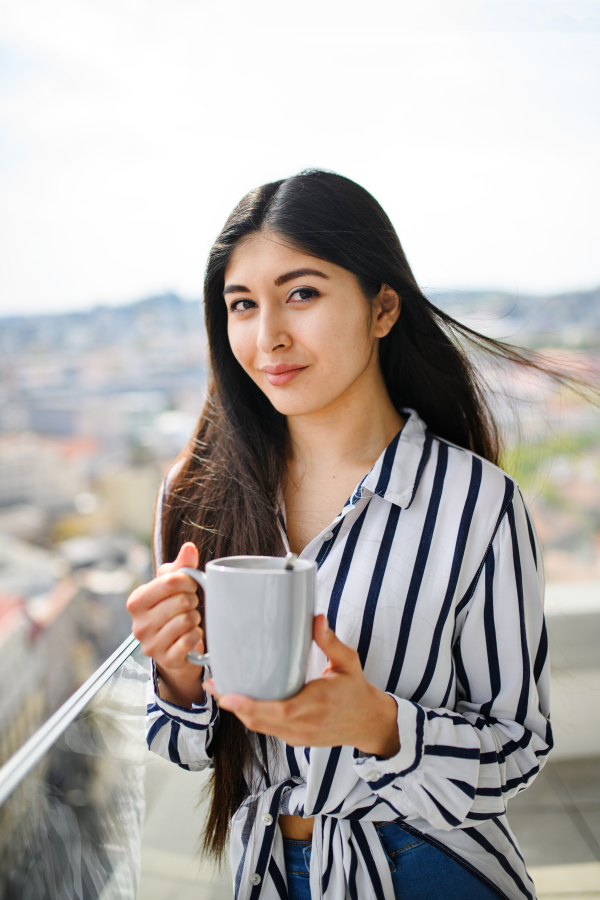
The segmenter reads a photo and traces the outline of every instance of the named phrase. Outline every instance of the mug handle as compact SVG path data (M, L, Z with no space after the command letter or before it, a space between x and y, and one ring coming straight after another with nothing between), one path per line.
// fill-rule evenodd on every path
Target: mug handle
M187 661L199 667L203 667L210 663L210 653L200 654L195 651L190 651L186 657Z
M177 571L185 574L189 576L201 586L205 591L206 587L206 576L203 571L189 567L183 567ZM187 661L197 666L202 667L209 663L210 653L200 654L195 651L190 651L187 655Z

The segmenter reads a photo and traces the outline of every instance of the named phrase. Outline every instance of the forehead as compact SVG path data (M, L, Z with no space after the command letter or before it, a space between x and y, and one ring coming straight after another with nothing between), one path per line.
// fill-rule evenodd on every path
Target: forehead
M292 246L281 237L274 234L255 234L243 239L235 248L225 269L225 282L233 282L247 284L252 279L269 279L273 281L285 272L308 267L317 269L331 277L338 273L350 274L336 265L317 258Z

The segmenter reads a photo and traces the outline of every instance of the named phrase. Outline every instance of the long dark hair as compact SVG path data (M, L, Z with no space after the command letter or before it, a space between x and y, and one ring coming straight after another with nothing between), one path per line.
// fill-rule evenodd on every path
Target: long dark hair
M271 233L310 255L342 267L355 275L368 304L386 283L402 298L401 315L387 336L380 341L380 364L391 401L399 408L414 408L435 434L498 464L501 450L501 434L476 361L483 358L547 371L532 353L478 334L434 306L419 289L392 223L377 201L362 187L343 176L320 170L312 170L257 188L246 195L231 214L208 256L204 288L205 318L210 357L210 376L207 399L194 435L182 454L182 464L166 493L162 524L164 559L174 559L184 541L193 541L199 549L200 568L211 558L237 554L283 555L284 549L277 520L278 497L286 475L286 421L236 361L227 337L227 311L223 296L225 268L238 241L258 231ZM222 710L212 749L214 765L211 806L204 838L204 849L221 859L225 848L230 819L249 791L249 774L254 750L247 731L234 715Z

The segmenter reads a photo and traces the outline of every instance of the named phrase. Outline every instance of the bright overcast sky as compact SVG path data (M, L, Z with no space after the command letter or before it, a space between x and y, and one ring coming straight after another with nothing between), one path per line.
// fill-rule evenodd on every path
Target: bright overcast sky
M507 0L359 0L270 0L209 2L205 0L4 0L0 9L0 313L48 311L122 302L166 290L199 296L207 251L233 205L249 188L313 165L333 169L360 182L378 198L396 225L420 285L430 289L500 288L523 292L551 292L600 285L600 256L597 237L600 202L600 2L554 2Z

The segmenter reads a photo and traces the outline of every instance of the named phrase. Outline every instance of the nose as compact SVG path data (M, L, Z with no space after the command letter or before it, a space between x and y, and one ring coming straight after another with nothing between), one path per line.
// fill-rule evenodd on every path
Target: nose
M259 332L257 338L257 346L259 350L266 353L270 353L279 348L285 348L291 345L291 338L285 326L284 319L277 308L269 308L266 304L261 310Z

